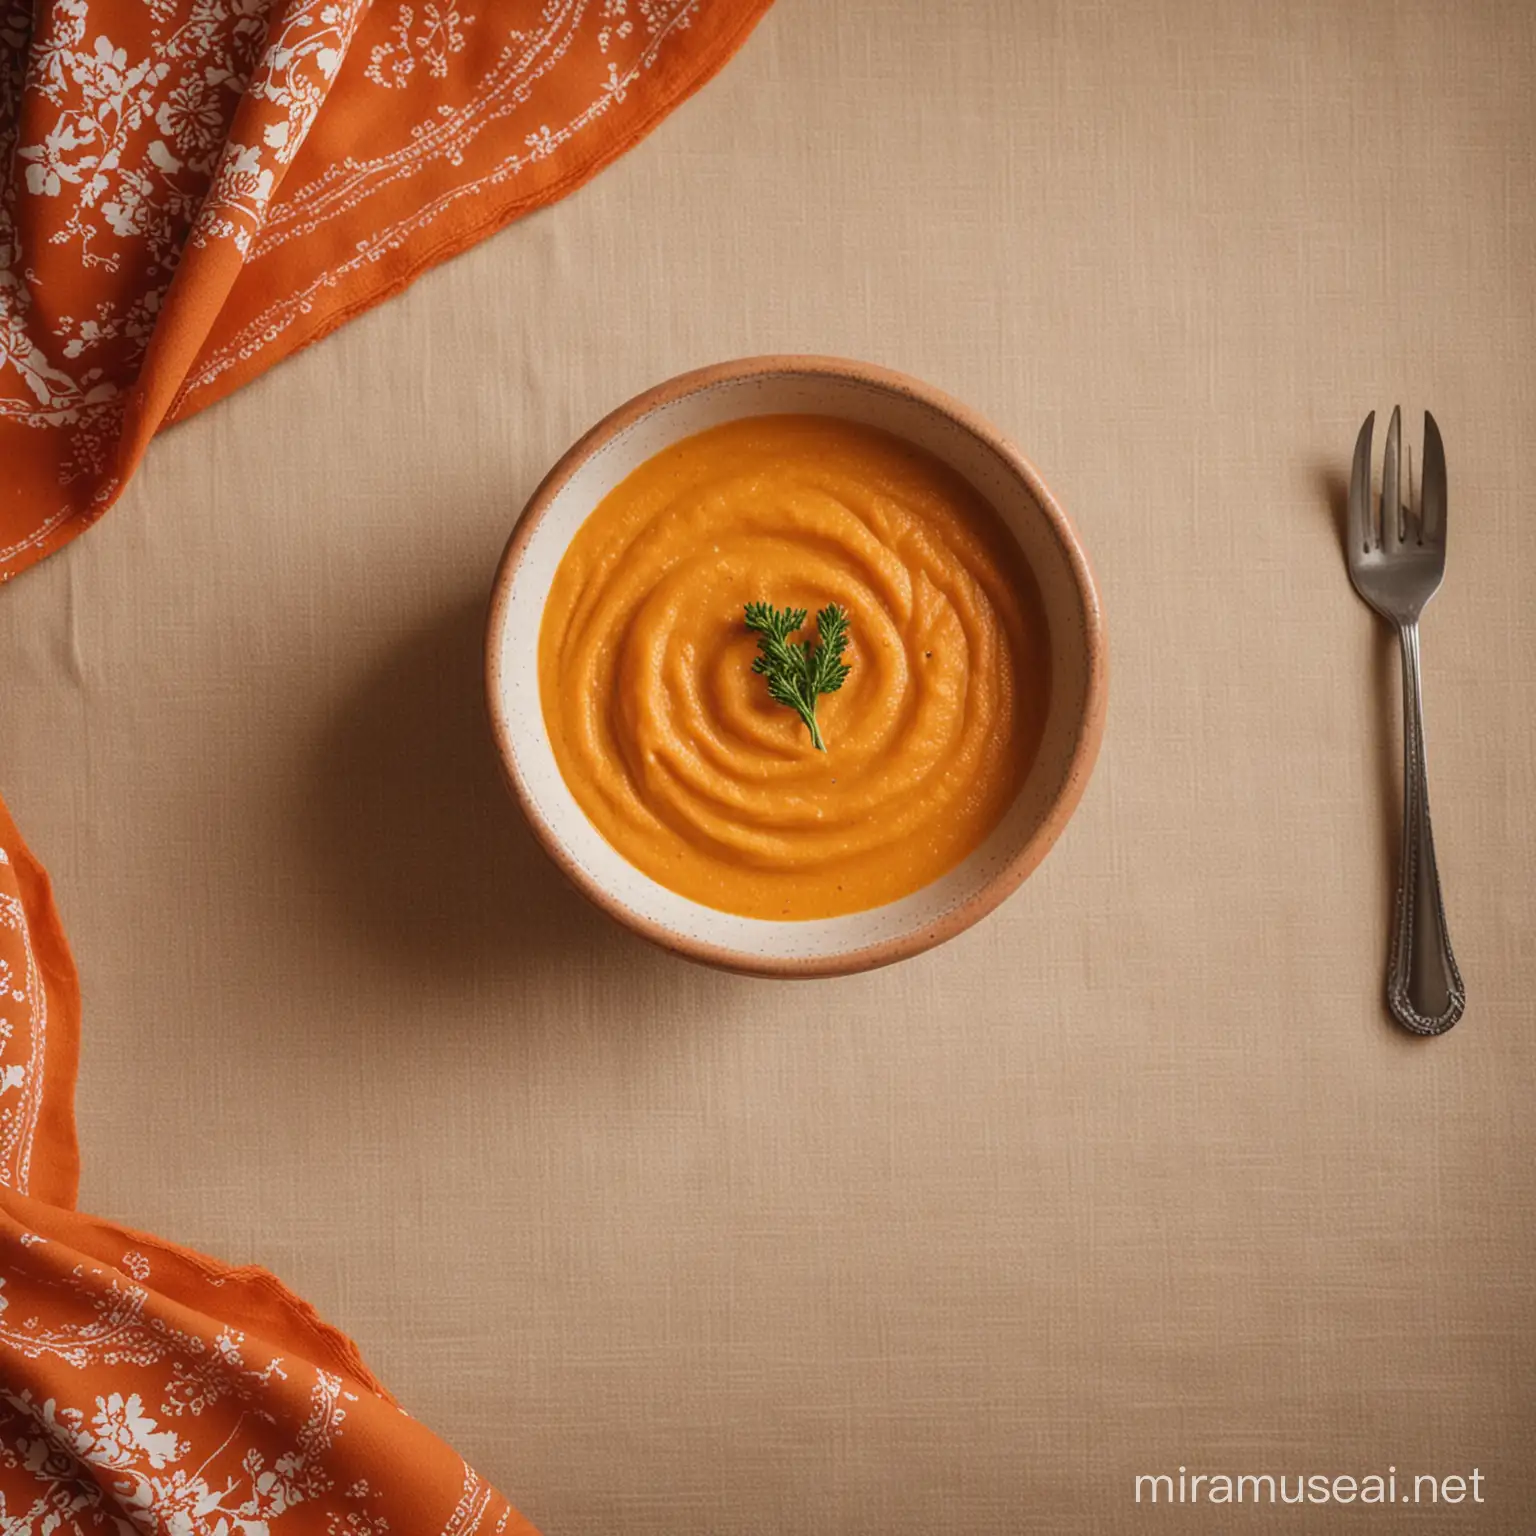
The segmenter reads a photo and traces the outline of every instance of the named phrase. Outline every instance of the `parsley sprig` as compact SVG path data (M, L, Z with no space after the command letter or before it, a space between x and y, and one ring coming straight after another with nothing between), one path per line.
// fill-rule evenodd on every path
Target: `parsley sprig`
M849 637L849 620L844 608L834 603L818 611L816 623L817 641L791 639L807 621L807 609L777 609L765 603L748 603L745 608L746 627L757 634L759 653L753 664L753 672L765 678L771 699L796 711L809 730L813 746L820 751L827 750L816 719L816 699L821 695L839 691L851 668L841 659Z

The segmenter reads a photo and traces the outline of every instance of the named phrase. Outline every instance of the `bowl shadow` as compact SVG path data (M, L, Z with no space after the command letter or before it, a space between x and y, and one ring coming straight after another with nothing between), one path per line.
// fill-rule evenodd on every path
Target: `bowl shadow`
M533 837L502 781L483 701L483 640L486 600L478 596L462 600L387 652L324 723L304 783L300 825L329 905L380 963L417 972L541 959L555 965L610 948L647 949L596 911L566 882Z

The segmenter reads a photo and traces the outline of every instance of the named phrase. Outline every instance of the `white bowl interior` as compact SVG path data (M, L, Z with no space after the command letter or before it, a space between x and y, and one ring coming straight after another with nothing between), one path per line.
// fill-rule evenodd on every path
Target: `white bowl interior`
M768 961L827 960L922 932L974 897L1038 830L1069 771L1090 684L1086 618L1068 555L1051 522L1012 465L963 425L923 400L872 382L837 376L775 372L720 381L654 408L594 452L561 487L525 545L511 578L498 637L500 705L508 739L503 743L527 798L581 871L616 902L685 940ZM1052 685L1047 722L1033 769L1007 815L983 845L950 873L907 897L875 909L829 919L785 922L736 916L696 903L658 884L623 858L587 819L562 777L544 726L535 661L543 609L555 571L574 533L603 497L644 461L683 438L736 418L787 412L822 414L880 428L923 447L960 473L990 501L1016 537L1040 587L1050 634Z

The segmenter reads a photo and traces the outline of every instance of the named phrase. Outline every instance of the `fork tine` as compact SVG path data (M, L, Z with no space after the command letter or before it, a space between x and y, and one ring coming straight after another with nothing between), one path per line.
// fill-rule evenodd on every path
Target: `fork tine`
M1443 444L1438 427L1431 413L1425 412L1422 476L1421 526L1423 542L1443 549L1446 541L1447 521L1447 480Z
M1373 523L1370 501L1371 458L1374 418L1373 410L1366 418L1357 439L1348 502L1348 536L1351 553L1369 551L1373 544Z
M1381 504L1381 535L1382 547L1389 552L1398 549L1402 542L1402 503L1400 491L1401 471L1401 450L1400 407L1394 406L1386 441Z

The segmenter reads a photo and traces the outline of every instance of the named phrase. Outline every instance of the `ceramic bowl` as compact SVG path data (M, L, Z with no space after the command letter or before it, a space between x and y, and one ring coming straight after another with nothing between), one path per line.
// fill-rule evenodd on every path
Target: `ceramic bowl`
M915 379L865 364L832 358L783 356L745 359L681 375L642 394L609 415L568 450L533 494L516 525L495 577L486 640L486 684L491 725L507 781L538 839L565 875L599 907L646 938L691 959L757 975L823 976L869 969L915 954L959 933L995 908L1035 869L1060 834L1084 791L1101 739L1107 700L1107 657L1099 601L1089 566L1073 528L1033 467L1000 433L962 405ZM535 665L543 608L555 571L576 531L603 497L640 464L678 440L735 418L786 412L823 414L879 428L924 448L955 469L989 500L1017 539L1038 583L1049 629L1052 682L1047 722L1034 766L1004 819L980 848L952 871L905 898L868 911L823 920L775 921L736 916L695 903L655 882L624 859L588 820L564 782L546 732Z

